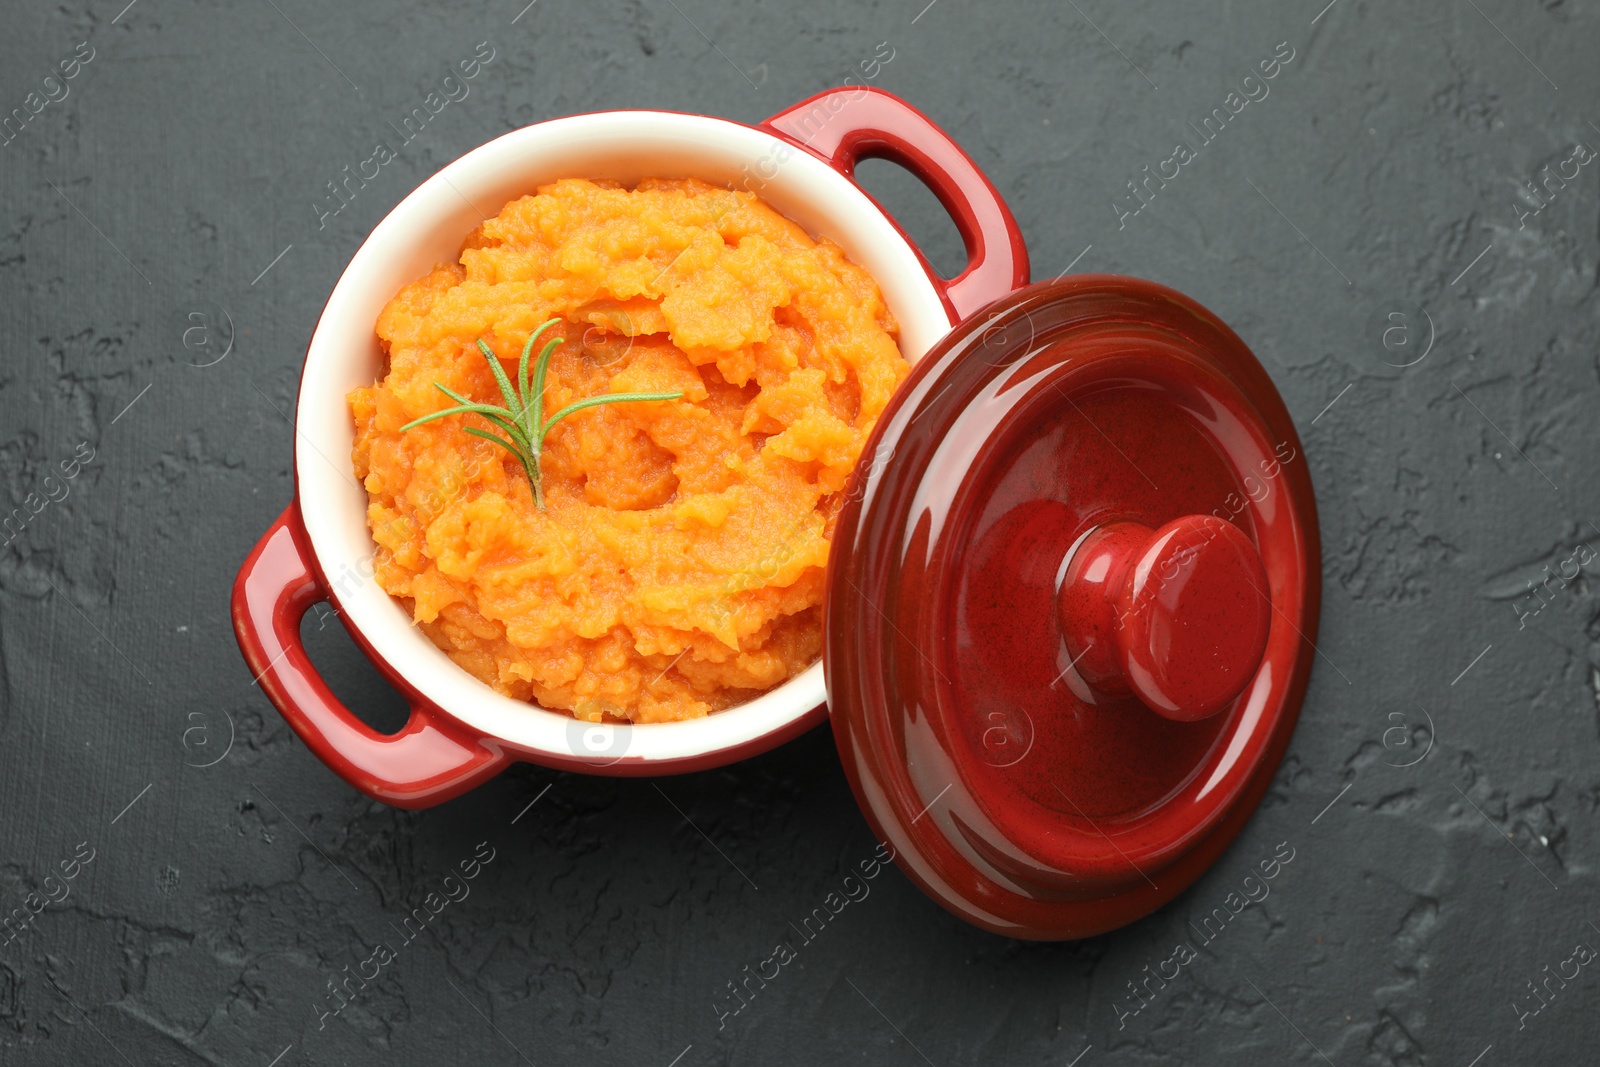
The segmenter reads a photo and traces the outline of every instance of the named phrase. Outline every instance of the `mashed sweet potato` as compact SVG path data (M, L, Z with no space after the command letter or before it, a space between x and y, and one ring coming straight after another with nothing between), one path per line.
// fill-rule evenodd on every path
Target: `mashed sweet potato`
M838 497L874 423L908 368L896 345L896 325L873 280L826 240L816 241L754 196L692 180L645 180L634 188L570 178L511 203L467 238L457 263L441 265L397 293L376 322L388 364L378 383L349 394L356 427L353 464L369 493L378 582L408 605L417 624L458 664L500 692L592 720L670 721L696 717L739 703L801 671L819 655L824 570ZM435 381L484 404L504 402L476 340L485 339L511 376L529 333L552 316L564 341L553 356L543 405L547 415L578 399L609 392L683 392L680 400L599 405L569 416L551 430L541 460L546 508L536 508L527 476L512 454L464 430L488 426L476 415L451 416L401 432L408 422L451 405Z

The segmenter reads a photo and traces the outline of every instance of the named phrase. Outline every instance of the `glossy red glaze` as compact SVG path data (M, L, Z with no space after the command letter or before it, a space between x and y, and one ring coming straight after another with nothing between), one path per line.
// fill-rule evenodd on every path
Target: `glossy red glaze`
M829 89L776 115L764 124L851 177L860 159L886 158L904 167L925 183L949 212L964 241L969 263L954 279L944 280L923 257L923 265L941 293L954 324L1029 282L1029 262L1023 237L1006 203L983 172L945 132L914 107L890 93L867 87Z
M395 735L381 735L353 716L332 693L309 660L301 640L300 621L310 606L329 598L312 572L296 508L292 504L267 531L245 562L236 579L233 596L233 622L240 646L257 683L313 752L356 788L372 797L403 808L427 807L457 795L498 773L507 763L506 755L492 742L472 734L433 707L413 700L408 724Z
M1072 671L1093 691L1109 696L1129 693L1127 675L1123 665L1119 637L1124 628L1124 616L1118 603L1134 561L1149 543L1153 530L1138 523L1117 522L1089 530L1067 554L1057 594L1057 616Z
M1270 631L1272 608L1266 593L1267 579L1254 545L1236 526L1213 515L1189 515L1173 520L1157 531L1133 522L1114 523L1092 530L1069 556L1057 602L1063 639L1076 671L1092 688L1108 694L1130 691L1155 713L1180 721L1197 721L1222 711L1255 675Z
M604 762L524 749L474 730L423 698L405 679L404 665L387 662L341 611L340 616L357 645L412 705L412 717L399 735L380 735L363 724L336 700L306 656L299 637L298 621L314 602L339 602L303 531L296 500L268 530L241 568L233 591L233 620L241 650L264 692L318 757L364 794L400 807L421 808L445 801L478 784L514 760L526 760L568 771L630 777L699 771L746 759L801 735L827 718L825 706L749 742L683 758L646 760L630 756ZM902 164L924 181L951 213L968 249L969 264L953 279L940 278L897 222L884 213L920 259L953 324L963 315L1028 283L1028 261L1022 236L1000 194L946 133L910 105L880 90L861 87L826 91L757 126L823 159L849 179L859 159L882 156Z
M836 741L859 801L908 874L951 912L996 932L1027 938L1083 937L1121 926L1172 899L1213 861L1251 814L1288 743L1310 671L1320 587L1315 501L1292 423L1270 381L1240 340L1204 308L1162 286L1127 278L1085 275L1032 286L952 331L904 382L866 447L885 461L858 468L836 527L825 616L825 662ZM1160 567L1204 533L1213 537L1189 559L1197 591L1255 573L1272 603L1266 643L1242 695L1213 717L1189 723L1154 714L1138 698L1090 686L1078 668L1105 678L1138 673L1124 652L1075 664L1061 625L1060 596L1069 554L1092 530L1119 527L1104 537L1099 557L1123 570L1115 595L1149 588L1134 576L1143 554ZM1211 522L1189 519L1159 546L1145 532L1199 514L1236 529L1262 568L1222 552L1238 542ZM1216 622L1174 589L1148 617ZM1147 691L1204 703L1217 686L1188 691L1180 672L1167 672ZM1253 640L1226 653L1235 664L1252 658ZM1184 640L1179 658L1204 654L1204 643Z

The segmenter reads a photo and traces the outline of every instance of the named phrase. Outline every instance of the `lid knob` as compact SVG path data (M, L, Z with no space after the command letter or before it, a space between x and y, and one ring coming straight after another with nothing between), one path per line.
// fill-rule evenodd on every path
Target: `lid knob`
M1206 718L1228 707L1253 677L1265 651L1272 613L1266 574L1254 544L1236 525L1210 515L1187 515L1154 530L1132 521L1102 525L1083 537L1067 562L1057 604L1062 631L1077 673L1094 689L1109 694L1133 693L1155 713L1181 722Z

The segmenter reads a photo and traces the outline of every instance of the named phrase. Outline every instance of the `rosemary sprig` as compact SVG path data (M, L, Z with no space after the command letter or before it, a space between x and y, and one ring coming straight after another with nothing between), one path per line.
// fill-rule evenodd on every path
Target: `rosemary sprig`
M544 441L554 423L584 408L610 403L667 401L682 398L682 391L659 393L610 393L575 401L545 420L543 398L550 357L564 339L558 336L548 341L535 361L530 390L530 353L540 335L560 320L551 318L534 330L521 352L515 386L491 348L480 337L476 345L487 360L507 405L503 406L476 403L435 381L434 386L457 404L417 419L400 428L402 432L447 416L476 414L503 431L504 435L464 425L465 433L495 442L518 458L530 482L537 508L544 509L540 463Z

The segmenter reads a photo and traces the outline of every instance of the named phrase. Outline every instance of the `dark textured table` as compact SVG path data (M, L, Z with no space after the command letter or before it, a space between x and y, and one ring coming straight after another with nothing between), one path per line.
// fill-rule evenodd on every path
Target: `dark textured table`
M1593 1062L1600 1029L1600 899L1600 564L1598 259L1600 255L1600 9L1585 0L974 5L966 0L725 6L701 0L368 6L108 0L93 7L9 4L0 41L0 300L7 326L0 375L0 465L7 516L0 559L0 927L0 1060L7 1064L939 1064L1572 1064ZM1321 651L1296 737L1271 794L1232 849L1194 888L1155 916L1110 936L1063 946L1015 943L962 926L887 867L764 987L744 978L875 849L824 729L731 769L657 781L587 778L521 765L445 807L408 814L365 801L316 761L252 684L228 625L229 584L242 557L291 497L292 411L302 353L326 294L372 225L425 175L511 127L587 110L648 105L755 121L849 76L902 94L953 133L1010 199L1041 279L1069 269L1140 274L1190 293L1234 326L1267 366L1297 420L1319 494L1325 551ZM404 711L331 616L313 613L305 631L337 690L376 724L397 725ZM960 241L929 193L889 163L862 174L945 270L960 264ZM397 129L480 46L493 59L406 141ZM464 863L474 872L413 941L399 924ZM382 141L398 152L347 204L328 190ZM348 1005L331 992L385 941L401 946ZM1254 885L1252 900L1213 938L1198 928ZM1244 79L1277 56L1272 80Z

